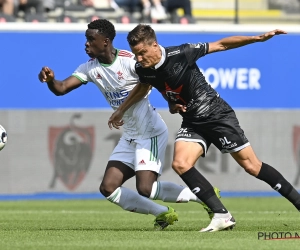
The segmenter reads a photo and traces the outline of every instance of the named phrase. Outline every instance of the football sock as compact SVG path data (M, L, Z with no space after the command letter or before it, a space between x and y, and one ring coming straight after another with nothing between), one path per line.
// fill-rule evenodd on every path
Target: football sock
M186 187L170 182L164 181L163 181L157 181L153 183L150 199L157 200L161 200L165 202L176 202L185 203L189 201L199 202L200 204L201 200L193 193L192 193L190 189Z
M228 212L220 200L216 195L212 186L204 176L198 171L193 167L187 171L180 176L182 179L194 194L202 201L215 213L226 213Z
M124 187L118 187L111 195L107 197L107 200L119 206L125 210L127 211L139 213L144 214L151 214L155 216L159 215L161 213L168 211L167 207L156 203L149 199L140 195L136 192Z
M287 199L299 210L300 210L300 195L286 179L274 168L265 163L262 163L262 166L257 178L264 181L270 185L273 189L277 191L283 196Z

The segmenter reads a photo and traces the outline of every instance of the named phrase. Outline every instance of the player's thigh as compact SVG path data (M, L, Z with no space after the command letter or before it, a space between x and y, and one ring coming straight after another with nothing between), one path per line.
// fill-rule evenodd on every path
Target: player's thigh
M152 171L160 175L161 175L164 164L165 156L165 152L168 142L168 135L167 130L166 132L152 138L135 140L136 147L135 156L135 171Z
M150 197L152 189L153 184L156 180L157 182L158 174L158 173L153 171L147 170L139 170L141 171L136 171L136 186L138 193L146 197Z
M111 154L109 158L109 161L119 161L124 163L132 169L134 170L135 168L135 161L136 147L136 143L135 145L134 141L126 140L125 138L121 137L118 143Z
M179 174L181 174L192 168L200 156L205 157L207 150L211 144L200 132L196 132L194 128L188 124L183 123L180 129L178 130L176 140L175 140L173 160L172 166L175 171Z
M135 175L134 166L135 147L131 142L127 141L122 137L119 141L115 148L110 156L105 172L100 188L101 193L106 194L114 191L118 187L122 185L127 180Z

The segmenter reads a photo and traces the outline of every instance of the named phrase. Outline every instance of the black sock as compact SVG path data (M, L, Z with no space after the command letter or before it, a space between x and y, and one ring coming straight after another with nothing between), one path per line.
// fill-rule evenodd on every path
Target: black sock
M299 211L300 209L300 195L286 179L275 169L267 164L263 163L262 162L262 166L257 178L264 181L270 185L273 189L277 191L283 196L289 200Z
M182 179L194 194L202 201L215 213L226 213L228 212L220 200L216 195L212 186L204 176L200 174L200 172L193 167L179 177L183 178Z

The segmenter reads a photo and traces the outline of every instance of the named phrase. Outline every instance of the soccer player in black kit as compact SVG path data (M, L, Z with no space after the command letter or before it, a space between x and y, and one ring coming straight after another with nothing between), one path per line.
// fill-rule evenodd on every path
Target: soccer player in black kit
M137 58L136 69L140 82L125 101L111 117L108 122L108 126L118 128L122 125L122 118L125 111L134 103L141 99L147 93L149 85L156 87L168 102L171 113L178 113L182 116L183 120L175 141L174 152L172 167L192 191L215 213L211 222L207 227L200 230L200 232L212 232L232 228L236 222L230 213L216 196L212 186L200 172L193 166L200 157L205 157L210 144L214 144L222 153L229 153L244 170L251 175L267 183L293 204L300 211L300 195L288 181L274 168L258 159L240 126L234 111L207 82L197 66L196 61L207 54L236 48L256 42L264 42L276 35L285 34L287 32L278 29L261 35L253 36L232 36L214 42L193 44L187 43L177 46L163 47L158 44L154 30L149 25L139 24L128 34L127 39L132 51Z

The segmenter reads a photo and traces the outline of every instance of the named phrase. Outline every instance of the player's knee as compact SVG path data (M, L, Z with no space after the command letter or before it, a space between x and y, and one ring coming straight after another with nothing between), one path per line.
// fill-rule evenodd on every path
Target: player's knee
M100 185L99 190L102 195L106 197L110 196L116 189L118 187L115 187L111 185L109 185L104 182L103 181Z
M249 174L253 176L257 176L260 170L261 166L258 164L248 164L244 166L243 165L244 170Z
M147 185L143 184L139 184L138 186L137 184L137 190L140 195L148 198L150 197L152 189L152 185L151 187Z
M188 165L183 161L179 160L174 159L176 160L173 160L172 165L173 170L178 174L180 175L185 172L187 171L187 168L188 170L190 166L186 166Z

